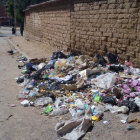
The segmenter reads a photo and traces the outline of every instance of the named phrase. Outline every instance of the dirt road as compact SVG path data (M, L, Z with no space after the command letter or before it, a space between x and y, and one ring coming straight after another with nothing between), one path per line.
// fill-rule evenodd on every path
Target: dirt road
M16 56L11 56L7 54L7 50L9 50L9 46L6 40L6 37L0 37L0 140L56 140L57 138L54 128L57 120L53 119L48 119L48 117L40 115L40 110L31 107L29 108L25 108L21 106L19 101L16 100L16 96L19 91L19 87L16 83L14 78L17 77L20 72L17 67ZM18 106L14 107L10 107L11 104L15 104Z

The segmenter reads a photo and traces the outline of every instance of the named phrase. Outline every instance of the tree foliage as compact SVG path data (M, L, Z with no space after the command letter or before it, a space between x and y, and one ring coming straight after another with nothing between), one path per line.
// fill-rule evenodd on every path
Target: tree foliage
M5 5L8 0L0 0L0 5Z
M16 19L19 24L23 24L24 22L24 14L23 10L25 10L29 5L36 4L47 1L49 0L12 0L8 0L7 5L7 11L9 15L13 20L14 18L14 1L15 1L15 7Z

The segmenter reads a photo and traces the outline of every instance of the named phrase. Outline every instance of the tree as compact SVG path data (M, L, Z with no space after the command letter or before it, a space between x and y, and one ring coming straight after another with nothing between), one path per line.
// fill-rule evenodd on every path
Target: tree
M41 2L50 1L48 0L31 0L31 3L29 4L34 4L43 3Z
M25 10L29 5L34 4L36 4L47 1L49 0L15 0L15 10L17 23L22 24L24 23L24 14L23 10ZM14 18L14 0L8 0L7 5L7 11L9 15L13 20Z
M5 5L8 0L0 0L0 5Z

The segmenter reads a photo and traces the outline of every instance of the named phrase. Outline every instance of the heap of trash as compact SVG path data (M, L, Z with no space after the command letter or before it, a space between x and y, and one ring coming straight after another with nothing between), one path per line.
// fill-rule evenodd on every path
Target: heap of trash
M18 68L22 70L21 75L16 82L22 86L22 91L16 96L21 102L21 104L26 107L29 106L41 107L42 113L51 116L58 116L70 113L72 117L72 119L62 122L57 123L55 129L60 137L71 140L76 140L83 136L92 125L93 121L100 121L103 117L105 111L109 111L112 113L116 113L120 115L122 123L128 123L127 121L129 113L131 112L133 113L139 111L140 107L140 68L134 68L131 62L127 62L123 65L119 63L119 59L115 54L107 53L105 57L98 54L92 57L85 55L78 55L75 53L71 52L67 55L60 51L58 51L53 53L51 58L34 59L28 60L23 56L18 59L19 62L23 62L23 65L18 65ZM136 118L135 121L140 123L140 119Z

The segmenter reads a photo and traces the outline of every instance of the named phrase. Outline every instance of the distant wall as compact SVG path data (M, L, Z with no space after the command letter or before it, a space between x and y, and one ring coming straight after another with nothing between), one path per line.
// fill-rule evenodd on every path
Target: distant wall
M99 53L104 54L107 48L108 52L117 53L119 56L122 63L125 60L129 60L135 64L135 66L140 67L140 0L67 0L69 1L63 0L57 0L51 3L47 3L29 8L26 12L25 25L26 35L30 38L49 43L52 47L54 46L58 48L65 49L74 50L83 54L92 54Z
M50 45L50 46L59 48L64 49L70 46L70 5L69 1L61 0L57 1L55 1L51 3L48 3L41 5L36 6L31 8L25 12L26 16L25 17L25 35L31 39L40 41L45 43L49 43Z

